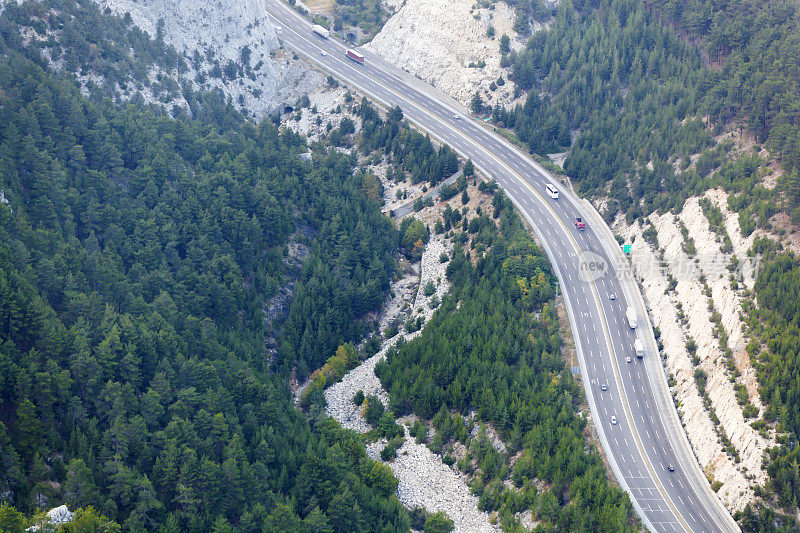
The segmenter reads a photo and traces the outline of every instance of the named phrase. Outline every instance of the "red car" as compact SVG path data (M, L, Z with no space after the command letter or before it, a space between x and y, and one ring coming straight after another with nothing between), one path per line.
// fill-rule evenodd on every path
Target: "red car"
M574 223L575 227L579 230L585 230L585 223L582 219L581 217L576 217L574 221Z

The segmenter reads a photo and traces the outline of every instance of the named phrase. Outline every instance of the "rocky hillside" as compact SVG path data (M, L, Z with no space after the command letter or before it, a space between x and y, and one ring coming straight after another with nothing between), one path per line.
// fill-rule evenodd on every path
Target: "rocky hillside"
M134 23L153 37L163 37L164 42L174 47L183 56L193 61L185 78L203 82L204 88L219 88L236 103L259 117L268 113L279 90L281 68L273 63L270 53L279 47L278 39L266 13L265 0L219 1L205 3L201 6L191 0L98 0L100 5L123 17L128 12ZM223 71L221 78L215 75L219 70ZM193 59L199 55L199 62Z
M745 291L753 288L755 272L746 256L755 235L743 238L736 217L728 210L726 193L713 189L701 198L691 197L679 213L650 214L643 225L637 222L630 226L620 217L613 228L629 242L633 242L631 258L652 314L653 324L659 329L666 371L678 410L698 460L712 485L729 509L740 510L755 497L752 485L762 485L768 480L762 464L765 449L775 445L774 431L757 431L754 422L763 411L755 369L746 351L747 338L743 332L741 317ZM723 215L719 225L711 225L708 214L713 211Z
M367 47L394 64L430 83L465 104L480 90L484 101L490 103L500 102L507 105L514 99L514 85L508 81L507 70L501 67L500 40L503 34L509 35L511 49L521 48L523 44L514 28L515 11L503 2L492 4L477 4L471 0L406 0L405 4L384 26Z
M244 113L257 119L295 104L298 98L319 86L323 79L321 74L296 60L282 48L268 15L265 0L219 1L206 3L201 6L189 0L96 0L94 5L85 10L77 4L61 6L45 0L30 26L20 25L27 44L35 44L54 69L72 71L84 87L97 85L118 102L141 96L145 102L160 104L172 112L174 106L193 112L186 96L186 90L221 91L225 98ZM97 8L117 15L120 21L112 32L105 25L100 33L89 31L100 15ZM75 17L79 18L73 24L79 31L68 28ZM13 4L3 0L0 9ZM65 10L71 18L63 19Z
M619 217L613 229L634 245L635 265L656 326L660 329L664 360L672 391L694 451L710 482L728 508L737 511L757 498L752 486L768 483L762 460L766 449L776 444L776 432L761 421L764 411L755 369L745 349L750 339L742 328L742 304L754 282L753 271L731 269L727 267L746 257L754 236L743 237L735 213L730 213L727 193L717 188L706 193L703 198L693 197L674 213L652 214L644 225ZM506 32L511 38L511 48L522 48L522 38L513 32L514 13L506 4L496 3L493 9L467 1L440 1L408 0L368 46L387 59L466 104L478 90L485 102L507 104L514 98L514 88L501 64L498 37ZM506 84L491 92L490 83L505 75ZM495 27L495 39L486 36L489 24ZM486 64L483 68L469 67L482 60Z

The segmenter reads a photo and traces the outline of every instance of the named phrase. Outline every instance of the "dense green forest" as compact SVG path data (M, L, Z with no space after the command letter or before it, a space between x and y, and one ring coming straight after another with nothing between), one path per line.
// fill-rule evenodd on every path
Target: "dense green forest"
M528 93L524 104L511 109L496 107L490 111L494 122L510 129L532 151L542 154L569 149L564 169L584 195L609 197L603 214L609 219L621 211L629 221L657 210L680 209L687 198L718 186L730 193L729 207L738 213L743 235L750 235L757 228L772 229L772 216L785 209L795 224L800 223L800 99L798 62L800 6L795 1L635 0L565 0L560 3L548 29L534 34L523 51L500 50L520 91ZM757 363L763 399L768 405L765 419L789 434L767 458L770 482L759 492L784 509L796 510L798 497L797 459L798 403L796 334L791 334L796 308L793 259L769 254L754 293L759 302L757 318L751 318L751 329L768 349L762 353L756 344L750 345L750 353ZM732 141L715 142L711 136L732 130L743 132L768 149L738 152ZM784 173L775 189L767 189L761 181L770 159L779 161ZM771 517L748 511L741 521L756 529L769 523Z
M437 149L433 144L429 136L412 129L408 123L403 120L403 111L398 107L391 108L385 120L367 100L363 99L357 113L362 122L362 129L359 139L359 147L365 155L377 151L382 152L388 157L393 169L389 177L395 181L402 182L410 179L411 183L427 182L432 186L458 171L459 165L456 153L447 145L442 145Z
M735 2L642 0L567 0L560 3L550 29L533 34L523 52L504 52L504 63L512 68L510 77L527 96L525 103L510 110L499 106L490 111L495 123L510 128L533 151L541 154L570 148L564 167L583 193L608 196L607 217L621 210L633 217L661 209L680 207L688 196L720 183L710 177L721 162L710 135L731 127L751 131L785 167L787 177L782 190L788 193L787 209L796 209L800 198L798 124L798 17L797 3L744 0ZM771 193L769 202L775 210L781 197ZM692 164L691 155L702 154L703 165ZM570 132L578 132L572 143Z
M748 326L753 338L747 349L753 357L760 354L757 367L763 396L769 402L764 418L768 421L777 423L778 428L784 436L779 437L780 446L771 449L766 457L767 470L771 477L768 493L774 494L779 505L790 510L796 509L800 496L800 474L798 468L800 449L798 438L800 431L800 384L798 380L800 360L800 258L792 254L780 251L775 242L764 239L756 241L754 248L763 255L764 265L760 272L754 288L757 304L748 307ZM762 344L767 350L761 351Z
M606 191L611 198L609 213L614 214L617 210L648 213L658 207L670 207L687 196L692 175L677 173L671 163L675 157L685 159L711 145L710 136L701 120L694 118L700 106L698 88L703 84L704 72L698 53L649 13L640 0L604 0L585 4L561 1L550 30L534 33L523 52L510 54L506 59L512 68L511 79L528 94L524 105L508 110L498 107L492 110L493 120L511 129L535 152L544 153L570 147L570 130L579 130L564 167L583 193ZM652 170L645 165L652 160Z
M7 202L0 205L0 493L6 502L0 511L1 526L15 532L24 524L18 515L65 502L72 508L87 508L81 519L90 523L101 513L127 530L198 531L385 531L408 530L409 518L392 493L392 472L367 458L361 439L331 421L307 417L293 408L286 379L291 366L312 368L344 342L358 339L367 327L357 318L380 304L393 271L398 235L365 190L365 176L353 171L355 159L335 151L316 151L312 163L297 157L308 149L301 137L279 131L269 123L251 124L220 98L208 97L202 119L170 118L159 108L134 103L118 108L97 89L86 99L71 79L50 73L36 48L23 46L13 17L36 15L37 3L25 3L26 14L8 6L0 22L0 187ZM265 301L287 280L286 243L300 226L310 230L309 257L297 280L297 295L276 360L269 360L264 345L271 326L262 319Z
M709 115L714 124L724 125L733 122L746 127L754 133L757 142L766 143L773 157L777 158L788 171L800 167L800 68L796 59L800 56L800 27L800 6L794 1L788 0L769 2L754 0L739 0L728 2L708 0L693 0L689 2L674 0L647 0L647 6L689 39L696 40L701 51L706 54L712 66L703 103L703 111ZM796 205L800 195L800 184L795 183L791 192Z
M526 233L509 200L497 190L494 203L499 213L500 228L485 214L474 218L462 228L472 236L471 249L458 245L446 270L453 287L419 337L390 350L386 360L377 364L376 373L390 395L390 409L399 416L412 412L433 423L431 436L423 426L412 430L419 440L428 440L430 448L455 462L451 452L457 440L469 447L467 457L458 460L458 468L475 477L471 487L479 497L481 510L498 511L505 531L514 531L519 526L514 513L529 512L554 531L625 531L634 528L633 512L626 493L608 483L600 456L593 447L587 450L583 432L587 421L575 413L583 393L565 366L554 303L555 285L548 261ZM508 451L499 453L484 435L470 439L465 416L476 411L478 423L490 423L507 442ZM536 490L541 482L547 489Z

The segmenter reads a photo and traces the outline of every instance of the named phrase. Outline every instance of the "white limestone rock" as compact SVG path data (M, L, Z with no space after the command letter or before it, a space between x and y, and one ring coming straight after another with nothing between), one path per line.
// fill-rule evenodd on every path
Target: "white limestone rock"
M513 83L508 82L506 70L500 67L499 40L504 33L510 37L513 49L520 49L525 45L513 29L515 13L505 2L495 2L493 10L486 7L476 8L474 0L406 0L402 8L386 22L383 28L366 47L390 62L430 83L462 103L467 105L477 89L487 90L492 82L503 76L506 83L495 91L483 95L484 101L508 104L513 100ZM487 30L490 25L495 28L495 39L487 37ZM476 65L481 60L486 62L484 67L469 67L470 63Z
M74 517L74 513L70 511L66 505L62 505L52 509L46 513L44 522L42 523L34 524L25 530L33 532L43 530L52 531L59 525L68 523L72 521Z
M199 3L192 0L96 0L101 7L107 7L119 17L129 13L134 24L155 38L158 31L159 21L163 21L163 36L165 43L172 46L191 61L196 51L202 56L203 62L199 72L207 77L202 89L220 88L238 107L242 107L258 119L287 103L293 104L300 95L316 87L322 80L321 74L287 61L276 65L270 53L279 49L279 42L268 14L266 0L221 0ZM231 61L237 64L242 64L242 51L249 48L252 73L228 81L208 75L216 60L222 68ZM193 80L195 72L191 72L187 79Z
M679 405L678 409L694 452L706 473L723 484L718 493L725 506L732 510L740 510L755 497L750 485L766 483L767 477L761 463L765 450L776 444L773 437L766 439L750 426L750 421L743 417L718 340L714 335L708 301L699 278L701 271L705 274L715 306L720 313L737 368L741 375L737 381L745 385L752 403L758 408L762 407L755 371L744 348L748 340L742 332L740 296L731 287L726 267L732 254L722 254L716 235L711 231L697 199L693 197L686 202L679 218L686 226L699 252L698 261L688 258L683 250L683 236L673 214L653 215L649 217L657 231L658 242L667 271L677 280L677 285L669 291L667 276L657 268L660 263L655 251L644 239L640 225L626 226L620 219L615 226L615 231L630 240L634 236L632 259L637 276L644 279L642 285L655 326L660 327L666 360L667 371L675 377L676 384L672 392ZM741 457L738 464L724 451L698 390L693 374L695 369L685 345L688 335L696 341L699 366L708 374L706 389L722 426ZM752 244L753 234L745 239L739 230L737 217L727 209L727 195L718 189L704 194L723 211L725 226L733 245L733 253L743 259ZM750 271L744 269L743 285L752 288L754 280ZM687 319L685 327L679 320L677 303L681 304Z

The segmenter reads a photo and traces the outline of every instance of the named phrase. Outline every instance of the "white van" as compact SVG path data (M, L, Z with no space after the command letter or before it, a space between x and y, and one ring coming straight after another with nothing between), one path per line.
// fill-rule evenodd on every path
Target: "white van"
M557 188L552 184L548 183L546 186L546 190L551 199L557 200L559 197L559 193Z

